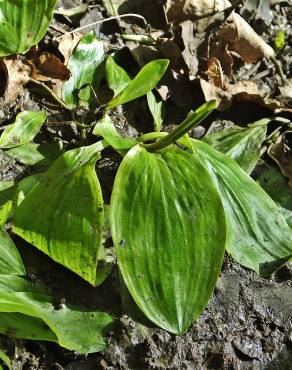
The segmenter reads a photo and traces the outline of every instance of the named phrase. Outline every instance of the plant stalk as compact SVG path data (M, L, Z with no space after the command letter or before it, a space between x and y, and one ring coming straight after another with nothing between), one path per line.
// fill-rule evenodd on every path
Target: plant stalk
M196 126L214 110L216 106L216 100L211 101L207 102L200 107L194 112L188 115L184 121L177 127L173 130L166 136L163 137L154 143L148 144L140 143L147 151L151 152L155 152L161 150L177 141L194 127Z

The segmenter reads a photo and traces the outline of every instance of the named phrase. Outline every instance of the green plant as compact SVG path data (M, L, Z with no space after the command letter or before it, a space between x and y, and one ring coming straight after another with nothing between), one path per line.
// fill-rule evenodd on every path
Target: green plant
M260 156L260 142L264 141L268 119L243 130L237 129L211 136L204 142L190 138L187 133L213 111L217 104L212 100L189 114L179 126L169 133L160 132L163 119L162 105L151 93L165 72L168 65L168 60L156 60L146 64L133 79L116 63L113 56L105 57L101 42L91 33L81 39L68 64L73 76L64 84L61 105L72 115L72 123L79 129L83 144L88 142L88 134L92 133L102 138L94 143L63 152L61 148L48 148L42 152L31 141L39 131L45 119L45 113L24 112L1 134L0 143L7 154L13 157L29 144L34 148L30 160L36 167L45 162L45 171L28 177L16 183L2 183L0 194L0 217L2 226L8 219L12 221L12 231L93 285L99 285L110 274L112 263L102 243L102 233L107 221L101 189L95 168L103 150L109 146L121 155L122 160L116 176L109 208L110 225L118 265L123 279L134 300L147 317L157 325L175 334L184 333L204 309L213 290L220 271L225 249L241 264L267 278L292 257L291 230L281 210L268 195L249 175ZM114 318L100 311L84 312L79 308L64 305L61 310L54 310L50 293L25 279L25 270L16 248L8 234L2 231L0 242L0 331L5 332L13 326L18 337L52 340L67 348L86 353L97 351L105 347L104 335L113 327ZM156 131L137 138L124 138L117 131L111 120L111 109L147 94ZM100 83L104 76L114 95L110 101L99 103ZM78 336L74 324L75 319L79 321ZM92 119L92 111L100 119Z

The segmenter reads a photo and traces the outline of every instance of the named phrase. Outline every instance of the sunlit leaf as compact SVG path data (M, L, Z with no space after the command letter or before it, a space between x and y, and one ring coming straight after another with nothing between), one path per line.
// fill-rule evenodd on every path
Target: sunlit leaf
M265 139L267 129L266 124L269 123L271 119L264 119L263 122L267 123L253 127L243 128L237 126L211 134L204 138L203 141L235 160L247 173L251 173L260 158L262 144Z
M254 270L260 275L264 277L268 277L277 269L287 262L292 256L292 231L285 219L280 209L262 188L241 169L238 164L227 156L217 151L207 144L196 140L193 143L193 149L195 157L200 159L212 177L221 196L226 214L228 237L227 250L240 264Z
M164 74L170 61L163 59L152 61L145 65L132 81L128 83L126 87L115 97L108 103L108 107L111 108L121 105L138 98L146 94L154 88L160 80Z
M0 227L0 274L11 275L24 276L26 273L20 256L13 242L8 234Z
M3 149L7 148L11 148L25 144L31 141L37 134L41 128L46 119L46 112L42 111L35 112L29 111L23 111L17 115L15 122L6 127L2 134L0 138L0 148Z
M48 255L57 262L62 264L76 273L92 284L96 284L96 269L103 225L103 201L100 186L95 171L95 164L100 155L96 145L71 150L60 156L27 195L15 212L15 216L13 220L13 231Z
M131 79L125 70L117 64L112 56L109 56L106 61L105 68L105 76L107 80L109 88L113 91L115 96L121 92L129 83Z
M68 63L68 67L72 73L70 79L63 84L62 97L65 103L72 108L78 105L78 92L83 88L98 84L96 80L97 68L103 60L104 54L103 42L97 39L93 33L84 35L75 49Z
M137 143L134 139L127 138L123 138L117 131L109 116L105 115L96 125L93 130L93 134L102 136L106 141L106 142L119 152L122 154L124 154L132 147Z
M159 326L173 333L184 333L202 311L207 303L215 285L221 266L225 245L225 220L221 201L208 173L192 155L182 150L172 147L154 154L148 152L138 145L129 151L123 160L116 177L111 200L111 229L120 269L124 280L136 303L149 319Z
M27 52L31 47L39 42L43 38L51 20L56 2L56 0L44 0L40 1L30 0L6 0L0 2L0 21L1 25L0 30L0 57L13 54Z
M163 102L161 101L157 102L154 94L151 91L147 93L147 100L149 108L154 120L154 130L158 132L160 131L163 121L164 112L163 111Z
M50 166L62 153L58 145L53 143L47 144L26 143L17 147L6 150L5 154L15 159L19 162L26 165L34 165L43 168Z

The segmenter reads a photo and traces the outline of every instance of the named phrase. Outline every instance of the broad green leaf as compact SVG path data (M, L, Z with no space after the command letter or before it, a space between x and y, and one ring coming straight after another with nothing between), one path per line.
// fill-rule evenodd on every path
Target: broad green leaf
M15 216L13 220L13 231L48 255L57 262L65 266L92 284L96 284L96 271L97 261L101 239L104 217L102 196L100 186L95 171L95 163L100 156L98 143L90 146L71 150L59 157L27 195L15 212Z
M124 154L132 147L136 144L136 140L128 138L123 138L117 131L109 116L105 115L96 125L93 130L93 134L102 136L108 144L118 151L119 153Z
M204 138L203 141L207 143L216 149L229 156L237 162L244 171L251 173L258 161L260 157L262 143L265 139L267 130L266 125L253 126L255 127L242 128L237 126L211 134ZM263 122L269 123L271 119L264 119Z
M115 96L121 92L128 85L131 80L131 79L125 70L117 64L112 56L109 56L106 61L105 68L105 76L108 83L109 88L113 91Z
M26 165L33 165L44 168L50 166L62 153L62 152L57 144L45 144L27 143L8 150L5 153L5 154L17 160L17 161Z
M225 244L225 219L221 201L208 173L199 162L190 154L177 148L171 147L154 154L137 145L129 151L123 160L117 174L112 194L110 214L112 235L122 276L132 296L139 307L151 321L168 331L178 334L185 332L202 311L207 303L215 285L221 267Z
M8 201L11 200L14 194L16 186L14 181L3 180L5 181L0 181L0 207Z
M95 80L97 69L103 60L104 54L103 42L97 39L93 32L88 34L84 35L73 52L68 63L68 67L71 72L71 78L63 84L62 93L62 98L67 105L72 108L78 105L78 91L87 86L91 86L97 82Z
M25 144L31 141L37 134L41 128L46 119L46 112L42 111L36 112L29 111L25 111L18 114L14 123L9 125L3 132L0 138L0 149L6 149L11 148Z
M151 91L147 93L147 100L149 108L154 120L154 130L158 132L160 131L163 121L163 114L164 116L163 107L164 109L163 103L162 101L158 102L157 102L154 94Z
M30 0L6 0L1 2L0 3L0 57L14 54L27 52L32 46L36 44L42 39L46 32L51 20L56 2L56 0L44 0L40 1Z
M86 311L80 309L72 306L63 305L60 309L55 309L53 305L53 298L42 289L22 278L14 276L0 275L0 312L17 313L41 319L44 323L56 336L59 345L71 350L81 353L90 353L100 351L106 347L106 343L103 335L112 328L113 320L110 315L96 310ZM19 328L19 322L15 325Z
M0 274L10 275L25 276L25 269L23 265L22 260L17 249L14 244L7 232L0 228Z
M292 257L292 230L287 223L280 209L262 188L242 170L238 164L227 156L217 151L207 144L196 140L192 141L195 158L199 158L212 177L217 189L221 196L226 215L228 236L227 251L231 254L234 259L244 266L253 270L263 277L267 277L284 264Z
M261 175L257 181L259 184L269 195L281 208L285 218L292 229L292 189L288 185L288 180L275 168L271 167L264 171Z
M169 61L165 59L161 59L159 60L155 60L150 62L144 66L134 79L129 82L125 88L115 97L108 103L108 108L112 108L121 105L138 98L146 94L154 88L160 80L164 74L168 66Z
M26 339L39 340L50 341L58 343L57 337L41 319L33 317L18 313L5 313L0 312L0 333L16 338Z
M288 180L282 175L278 169L271 167L264 171L261 175L257 181L260 185L269 195L272 199L282 207L288 209L292 211L292 189L288 185Z
M7 189L2 191L0 189L0 226L2 226L10 219L12 219L14 213L15 207L19 206L21 202L25 199L25 197L33 188L42 176L42 172L34 175L29 176L21 180L16 184L13 181L13 186ZM1 189L1 182L0 187Z

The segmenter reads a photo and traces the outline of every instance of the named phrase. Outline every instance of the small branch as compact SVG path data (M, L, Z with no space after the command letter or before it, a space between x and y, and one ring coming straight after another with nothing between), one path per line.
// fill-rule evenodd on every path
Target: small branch
M145 18L142 16L138 14L130 13L127 14L124 14L116 16L109 17L109 18L97 21L84 26L78 28L72 31L71 31L67 33L70 34L81 31L88 28L101 24L106 22L123 18L132 17L141 19L144 23L148 30L148 24Z
M43 83L32 78L29 78L29 81L39 86L40 86L46 90L54 99L59 104L65 109L70 111L71 109L55 94L48 86Z

